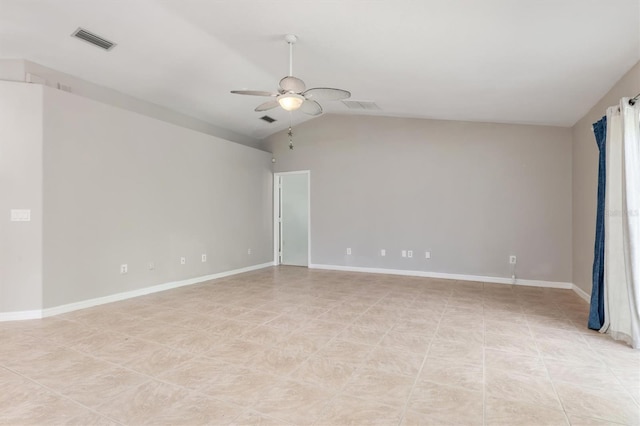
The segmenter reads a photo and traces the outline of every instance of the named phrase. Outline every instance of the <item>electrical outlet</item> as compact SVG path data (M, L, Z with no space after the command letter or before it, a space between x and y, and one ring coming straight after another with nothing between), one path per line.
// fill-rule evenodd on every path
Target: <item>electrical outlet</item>
M386 251L385 249L381 249L380 251L380 255L383 257L386 256Z
M252 254L252 250L249 248L247 252L248 255L251 255Z
M185 257L181 257L180 260L181 265L185 265L186 263L186 259Z
M149 262L148 265L148 269L150 270L154 270L155 268L155 264L152 260L152 262Z
M401 253L402 257L407 257L407 252L406 250L402 250Z
M514 255L510 255L509 258L509 262L510 264L514 264L514 266L517 262L517 257Z
M352 253L351 248L347 248L346 250L346 254L349 255L353 254Z
M408 258L412 258L413 256L413 252L412 250L408 250L407 252L407 256Z
M126 274L128 271L128 265L126 264L122 264L120 267L120 273L122 274Z
M425 259L429 259L431 258L431 254L428 250L426 253L425 251Z
M207 262L207 256L206 254L202 254L201 257L201 261L203 262Z

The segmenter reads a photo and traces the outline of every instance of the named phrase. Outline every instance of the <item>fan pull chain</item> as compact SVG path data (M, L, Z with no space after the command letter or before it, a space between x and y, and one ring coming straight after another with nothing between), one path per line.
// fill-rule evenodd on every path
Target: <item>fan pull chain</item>
M290 125L288 130L289 142L289 149L292 150L294 149L294 147L292 139L293 135L292 128Z

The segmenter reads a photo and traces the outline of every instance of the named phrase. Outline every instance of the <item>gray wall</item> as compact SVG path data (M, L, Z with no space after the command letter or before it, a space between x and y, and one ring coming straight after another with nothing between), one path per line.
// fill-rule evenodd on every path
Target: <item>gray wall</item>
M572 148L573 174L572 204L573 208L573 274L574 284L589 294L592 286L592 268L594 248L597 195L598 163L598 150L592 130L592 124L606 114L606 108L613 105L617 105L622 97L632 97L640 93L640 61L626 73L623 77L588 113L573 126L573 144Z
M510 277L509 254L518 255L517 275L523 279L571 282L571 129L567 128L375 117L326 115L294 128L294 150L289 150L286 134L278 133L265 141L265 147L274 153L276 160L275 171L311 170L311 259L313 264L341 265L501 277ZM404 249L414 251L414 259L402 258L399 252ZM378 255L381 248L387 249L387 257ZM351 257L345 254L347 246L353 249ZM424 253L431 250L431 259L426 261Z
M260 142L254 139L169 109L125 94L109 88L95 84L71 75L51 69L30 61L22 60L6 60L0 60L0 80L25 81L25 74L30 73L42 78L46 81L46 85L57 88L59 83L70 88L72 93L125 109L139 113L187 128L252 147L257 147Z
M0 82L0 313L4 312L37 310L42 307L42 111L42 87L35 85ZM10 222L10 209L31 209L31 222Z
M44 308L178 280L231 270L272 261L272 186L271 157L268 153L187 129L61 91L44 87ZM121 264L128 264L129 274L121 275L119 269ZM201 263L202 253L207 253L208 262ZM155 270L147 270L150 261L155 262ZM180 265L181 256L187 257L187 265Z

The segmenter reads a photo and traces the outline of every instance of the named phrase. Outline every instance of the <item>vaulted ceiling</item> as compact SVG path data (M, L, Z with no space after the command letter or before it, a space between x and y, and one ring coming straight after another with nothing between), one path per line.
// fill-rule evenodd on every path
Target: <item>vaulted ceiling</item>
M640 60L640 2L636 0L329 0L0 0L0 58L24 58L255 138L262 138L293 124L312 118L298 111L290 114L278 109L267 112L279 121L269 124L259 119L263 114L252 111L264 98L229 94L232 89L276 90L279 79L288 74L288 48L282 37L288 33L296 34L294 74L305 81L308 87L325 86L351 90L353 100L375 101L381 111L352 111L340 102L322 102L325 111L340 114L367 114L408 117L571 126L593 106L627 70ZM69 36L80 26L118 43L112 51L106 52Z

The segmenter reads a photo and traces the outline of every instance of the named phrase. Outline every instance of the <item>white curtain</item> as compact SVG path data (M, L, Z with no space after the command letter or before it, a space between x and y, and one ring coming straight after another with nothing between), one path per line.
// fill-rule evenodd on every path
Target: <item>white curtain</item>
M623 98L619 106L611 107L607 110L606 165L605 218L605 323L600 331L610 333L614 339L623 340L635 348L640 348L640 105L630 105L628 98Z

